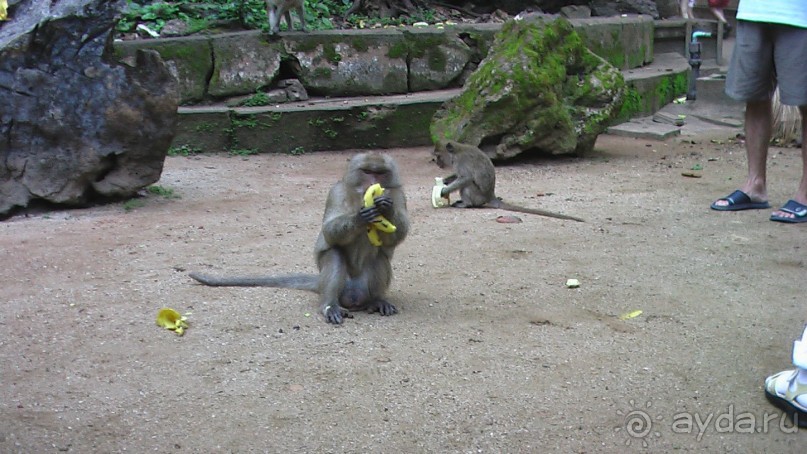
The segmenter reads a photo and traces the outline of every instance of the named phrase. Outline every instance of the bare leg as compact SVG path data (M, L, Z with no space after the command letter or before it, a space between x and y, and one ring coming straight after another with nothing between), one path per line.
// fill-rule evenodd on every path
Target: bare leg
M732 27L726 18L724 14L723 8L716 8L712 7L710 10L713 16L719 20L723 25L723 37L724 39L728 37L731 31Z
M726 23L728 22L725 16L722 8L717 8L711 7L713 8L710 8L711 13L721 22L725 24Z
M799 110L800 110L802 121L802 178L795 199L798 202L807 205L807 106L800 106Z
M691 9L689 5L689 0L680 0L680 3L681 15L684 19L688 19L693 17Z
M801 114L802 126L802 177L797 191L793 199L794 200L802 204L807 205L807 106L800 106L799 109ZM796 218L793 214L781 211L776 211L772 214L786 218Z
M772 132L772 103L769 99L764 101L754 101L746 103L745 124L747 160L748 164L748 173L746 182L739 189L748 195L752 201L767 201L766 170L766 164L769 144ZM730 203L725 200L717 200L714 205L721 206L726 206Z

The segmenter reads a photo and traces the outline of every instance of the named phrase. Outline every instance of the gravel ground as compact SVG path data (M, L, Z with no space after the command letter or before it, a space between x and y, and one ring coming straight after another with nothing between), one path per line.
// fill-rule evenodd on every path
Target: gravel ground
M602 135L595 152L583 157L527 160L498 167L498 195L510 202L554 210L586 218L586 224L518 214L523 223L496 223L500 210L432 209L429 202L433 178L441 174L425 148L388 150L400 162L414 228L394 259L395 280L389 298L401 311L393 317L359 313L338 327L326 324L317 310L316 295L300 291L258 288L210 288L195 284L186 273L253 274L315 270L312 255L327 189L340 176L351 153L233 157L223 154L168 158L160 184L180 198L150 195L128 212L121 203L78 210L24 213L1 223L0 356L1 365L0 452L352 452L621 452L647 449L656 452L803 452L807 438L763 398L763 378L789 366L792 342L801 332L805 319L805 226L769 222L769 210L733 213L711 212L709 202L736 189L746 170L742 143L702 140L655 142ZM783 204L795 189L801 171L799 149L773 149L770 169L772 205ZM160 307L171 307L188 314L190 327L182 337L154 325ZM568 278L580 280L579 289L565 287ZM699 178L682 176L700 164Z

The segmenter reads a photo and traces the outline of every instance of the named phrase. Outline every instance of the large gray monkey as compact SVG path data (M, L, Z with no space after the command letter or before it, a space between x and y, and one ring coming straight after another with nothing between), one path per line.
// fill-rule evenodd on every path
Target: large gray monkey
M384 298L392 279L391 261L395 249L405 238L409 229L406 201L395 161L391 157L376 153L364 153L352 157L344 177L332 187L327 198L321 230L315 245L315 257L320 274L297 274L274 276L220 278L190 272L193 279L210 286L261 286L290 288L318 292L321 297L321 311L329 323L342 324L344 316L350 318L349 311L364 310L389 315L397 314L397 308ZM380 233L381 246L373 246L368 239L368 227L381 214L397 227L393 233ZM374 198L374 206L364 207L364 195L367 188L378 182L385 190L382 196Z

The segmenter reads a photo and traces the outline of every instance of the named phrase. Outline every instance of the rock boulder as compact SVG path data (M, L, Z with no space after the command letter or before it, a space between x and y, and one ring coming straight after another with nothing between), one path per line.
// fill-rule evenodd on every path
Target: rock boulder
M123 2L102 0L58 0L50 2L21 0L11 21L0 24L0 118L0 216L7 215L16 207L23 207L38 199L55 204L82 205L95 199L129 197L160 178L166 154L175 133L178 98L176 81L158 54L152 51L138 51L133 67L117 62L111 55L111 28Z
M619 112L624 92L624 80L619 70L587 49L568 21L562 18L549 22L538 16L507 22L497 35L488 55L466 82L459 96L445 103L436 113L431 125L432 140L450 139L479 146L493 159L509 158L526 151L553 154L583 153L592 149L596 138Z

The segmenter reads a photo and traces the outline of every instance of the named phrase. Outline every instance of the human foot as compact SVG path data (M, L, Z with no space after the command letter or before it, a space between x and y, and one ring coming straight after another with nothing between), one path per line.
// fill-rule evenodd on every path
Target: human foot
M807 206L804 205L796 201L791 199L783 207L771 214L770 220L779 222L790 223L798 223L807 222Z
M711 209L719 211L735 211L751 209L762 209L769 208L770 204L766 201L758 200L753 200L751 196L740 190L736 190L731 194L717 200L711 204Z

